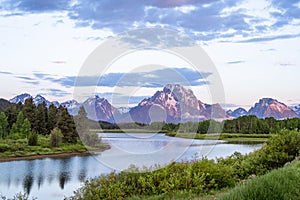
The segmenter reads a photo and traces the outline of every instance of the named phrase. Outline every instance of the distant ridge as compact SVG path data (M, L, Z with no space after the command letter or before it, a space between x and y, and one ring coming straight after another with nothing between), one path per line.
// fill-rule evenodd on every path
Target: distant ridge
M55 101L51 102L39 94L34 97L26 93L18 95L8 101L0 98L0 109L4 110L10 103L24 103L26 99L33 98L34 103L37 105L43 102L45 102L48 107L52 104L56 106L63 106L67 108L71 115L77 115L80 106L83 106L87 112L90 119L111 122L134 122L148 124L156 121L170 123L178 123L190 121L196 122L210 119L221 120L237 118L241 116L254 115L259 118L263 118L272 117L276 119L283 119L300 117L300 105L289 107L283 103L271 98L262 98L249 109L248 111L243 108L238 108L234 111L230 110L226 111L218 104L207 104L196 98L193 91L177 84L168 84L160 91L155 92L153 96L143 99L137 106L130 108L120 107L122 108L117 108L111 105L107 99L100 97L96 95L87 99L82 103L72 100L61 103Z

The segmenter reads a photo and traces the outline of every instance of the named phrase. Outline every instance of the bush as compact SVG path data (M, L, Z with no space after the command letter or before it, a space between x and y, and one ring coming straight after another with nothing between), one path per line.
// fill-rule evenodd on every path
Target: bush
M10 150L10 146L6 144L0 144L0 152L4 152Z
M152 172L137 173L142 172L133 166L130 171L136 173L122 172L118 174L114 172L106 176L102 176L98 178L87 181L83 187L76 191L74 196L70 199L123 199L132 196L139 196L165 194L182 191L194 194L207 193L211 191L233 186L239 180L247 178L253 174L258 175L267 173L270 170L281 167L286 163L291 161L298 155L300 148L300 133L296 130L293 131L283 130L279 134L274 136L259 150L248 155L243 155L236 153L227 158L220 159L216 162L206 159L184 163L172 163L165 167ZM291 173L287 173L285 177L289 177Z
M225 187L233 186L237 179L233 175L233 171L231 167L220 164L218 164L211 160L204 159L200 162L182 163L172 163L165 167L152 172L137 173L136 168L129 170L132 172L121 172L118 174L114 172L111 173L107 176L102 176L98 178L87 181L83 187L75 192L75 196L70 199L122 199L134 195L142 195L165 194L178 191L184 191L197 194L207 192L212 189L213 190ZM136 171L135 173L131 171Z
M38 136L36 132L33 131L29 134L28 139L28 145L31 146L36 146L38 143Z
M101 139L97 133L87 133L83 134L80 138L82 140L83 144L91 147L95 147L100 145L101 143Z

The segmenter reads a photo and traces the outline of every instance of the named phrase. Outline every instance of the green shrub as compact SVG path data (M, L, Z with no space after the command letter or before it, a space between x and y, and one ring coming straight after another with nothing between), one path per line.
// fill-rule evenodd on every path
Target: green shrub
M4 152L10 150L10 146L6 144L0 144L0 152Z
M29 134L28 139L28 145L31 146L36 146L38 143L38 136L36 132L33 131Z
M54 128L51 132L51 146L54 147L59 147L62 142L63 135L60 129L58 128Z

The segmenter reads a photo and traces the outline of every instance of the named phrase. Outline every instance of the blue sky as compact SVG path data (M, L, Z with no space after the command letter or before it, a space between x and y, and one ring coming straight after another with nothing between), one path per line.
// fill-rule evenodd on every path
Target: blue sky
M77 77L81 67L85 60L94 49L109 37L127 31L139 28L158 27L167 28L184 34L194 40L203 48L214 63L222 80L227 104L234 108L240 106L248 107L262 97L272 97L284 102L289 105L300 103L299 89L300 61L300 0L285 1L275 0L248 1L244 0L150 0L146 1L134 0L34 0L0 0L0 57L1 97L9 99L18 94L27 92L33 95L40 93L49 99L63 101L72 98L74 79L80 80L80 87L91 87L90 82L100 77L84 76ZM138 87L132 99L141 99L154 93L167 83L163 77L170 73L165 69L154 69L150 72L129 72L125 70L128 63L102 76L103 83L95 92L106 96L113 93L114 84L119 77L128 77L119 84L128 87ZM209 83L204 80L212 74L208 72L197 73L183 64L173 62L175 71L189 80L193 89L200 91ZM205 102L210 103L209 95L195 92L198 98ZM130 84L131 77L143 77L141 84L137 85ZM127 94L117 93L122 97ZM177 80L169 78L169 82Z

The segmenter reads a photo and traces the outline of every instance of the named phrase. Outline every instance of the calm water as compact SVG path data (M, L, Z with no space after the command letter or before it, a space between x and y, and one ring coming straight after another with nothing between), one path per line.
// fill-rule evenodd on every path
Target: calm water
M111 145L111 149L94 156L76 156L64 158L49 158L24 161L16 161L0 163L0 194L11 198L17 192L27 193L39 199L62 199L66 196L70 196L75 189L79 188L84 180L103 174L106 174L114 170L118 171L127 168L132 164L139 166L154 166L155 164L164 165L173 161L192 160L204 156L213 159L217 157L226 157L237 151L245 154L260 148L262 144L254 144L250 145L244 144L228 144L224 141L202 140L195 140L175 138L168 137L162 134L117 134L103 134L103 140Z

